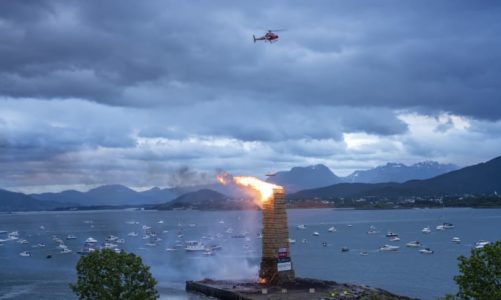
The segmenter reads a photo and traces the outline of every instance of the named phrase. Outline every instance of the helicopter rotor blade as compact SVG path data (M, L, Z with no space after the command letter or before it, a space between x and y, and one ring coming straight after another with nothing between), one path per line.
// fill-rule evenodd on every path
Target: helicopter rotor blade
M273 30L269 29L271 30L267 30L271 32L276 32L287 31L287 29L277 29Z

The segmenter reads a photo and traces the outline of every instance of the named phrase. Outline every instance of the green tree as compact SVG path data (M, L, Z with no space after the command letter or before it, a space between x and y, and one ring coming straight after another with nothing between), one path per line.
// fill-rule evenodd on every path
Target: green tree
M70 284L70 288L75 292L80 299L101 299L105 300L110 299L154 299L158 298L158 293L155 287L157 282L152 276L149 270L149 267L143 264L141 258L132 253L126 253L123 251L116 253L108 248L103 250L93 252L86 256L82 256L78 262L76 267L77 271L77 282L74 284Z
M461 274L453 277L459 287L458 298L463 299L501 299L501 240L495 243L487 245L481 249L472 249L470 257L459 256L459 269Z

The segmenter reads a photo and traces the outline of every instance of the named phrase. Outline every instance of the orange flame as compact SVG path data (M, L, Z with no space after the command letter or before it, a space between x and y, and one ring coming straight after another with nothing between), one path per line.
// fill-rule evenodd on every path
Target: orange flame
M258 278L258 284L266 284L266 279L264 278L260 278L262 277Z
M263 181L255 177L247 176L232 176L226 172L224 172L217 175L216 176L217 181L224 185L228 184L230 182L249 188L259 193L261 202L255 203L262 207L262 203L268 201L273 195L273 189L283 189L283 187Z
M261 197L261 201L264 202L268 201L273 195L273 189L284 189L280 186L263 181L255 177L245 176L234 176L233 181L237 184L245 186L255 190L259 192Z

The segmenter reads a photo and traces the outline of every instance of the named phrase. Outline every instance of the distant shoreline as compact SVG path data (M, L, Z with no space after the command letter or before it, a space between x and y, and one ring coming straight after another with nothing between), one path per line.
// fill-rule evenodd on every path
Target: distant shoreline
M29 213L42 213L46 212L50 213L65 212L88 212L119 211L119 210L132 212L139 211L191 211L204 212L227 211L259 211L259 209L194 209L190 208L182 209L173 209L163 210L151 208L146 208L132 207L134 208L117 206L118 207L95 207L91 208L87 207L81 207L77 209L72 208L68 209L59 208L52 210L30 210L22 211L0 212L0 215L5 215ZM476 209L501 209L501 206L479 206L475 207L471 206L441 207L406 207L384 208L367 208L345 207L313 207L287 207L288 210L311 209L320 209L344 211L372 211L395 210L412 210L443 209L448 208L457 209L461 208Z

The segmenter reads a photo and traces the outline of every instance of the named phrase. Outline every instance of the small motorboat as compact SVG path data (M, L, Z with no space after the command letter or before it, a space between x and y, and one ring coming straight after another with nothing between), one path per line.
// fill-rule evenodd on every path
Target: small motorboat
M424 234L430 234L431 232L431 228L429 226L427 226L425 227L420 231Z
M380 251L398 251L400 247L399 246L385 245L379 248Z
M349 252L349 248L345 246L341 248L341 252Z
M453 229L455 226L454 225L450 223L444 222L442 225L444 229Z
M395 237L390 237L389 240L390 241L394 242L399 241L400 241L400 238L397 236L393 236Z
M72 250L68 248L63 248L60 252L61 254L65 254L72 253Z
M422 254L432 254L435 252L429 248L425 248L418 251Z
M327 242L322 242L322 246L325 247L327 247Z
M315 236L319 236L319 233L315 231L315 232L312 233L314 237Z
M399 235L396 233L392 232L388 232L386 235L386 237L390 238L394 237L398 237Z
M288 240L289 244L295 244L296 242L296 240L294 239L289 238Z
M412 241L406 244L407 247L416 248L421 247L421 243L418 241Z
M185 250L189 252L201 251L205 251L206 249L204 244L198 241L187 241L186 244Z
M118 237L113 235L109 235L105 240L107 242L115 242L119 239Z
M164 222L163 220L160 220L156 223L161 224L165 223Z
M23 251L18 254L21 256L26 257L30 257L31 255L32 254L28 251Z
M437 224L436 229L441 231L445 230L445 228L443 224L442 225L438 225Z
M52 258L52 254L51 256L50 254L46 256L46 259L51 259Z
M143 225L142 228L143 230L147 230L151 229L151 227L146 225Z
M371 225L369 227L369 231L368 229L367 234L375 234L379 232L377 231L375 226Z
M490 242L489 241L481 240L477 242L476 242L474 246L475 249L481 249L485 247L485 246L490 244Z
M91 237L90 237L86 239L85 242L86 243L97 243L97 240Z
M368 256L368 252L366 251L361 251L360 254L362 256Z
M304 224L299 224L301 225L297 225L296 228L297 229L303 230L307 228L306 227Z
M69 240L76 239L78 238L74 235L70 235L72 234L68 235L67 235L66 239Z
M336 232L336 228L333 226L329 228L328 231L329 232Z
M459 244L461 243L461 239L458 237L453 237L451 241L454 243Z
M166 251L171 252L177 251L177 249L172 247L169 247L165 249Z

